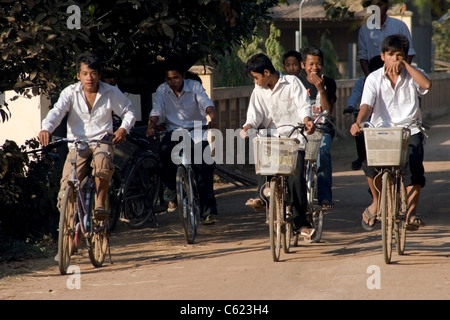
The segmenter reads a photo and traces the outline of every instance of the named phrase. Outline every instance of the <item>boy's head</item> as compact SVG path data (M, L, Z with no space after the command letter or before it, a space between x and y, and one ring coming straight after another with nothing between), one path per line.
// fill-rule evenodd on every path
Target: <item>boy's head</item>
M246 71L253 77L255 84L256 84L262 87L266 87L269 86L271 76L276 73L276 71L269 57L262 53L259 53L254 55L247 61L246 66Z
M323 52L318 47L314 46L310 46L303 49L302 54L303 59L302 62L302 67L305 71L307 75L311 74L312 73L320 74L322 72L323 64Z
M85 52L80 54L77 58L76 63L76 73L80 73L82 63L85 64L91 69L95 70L99 74L101 74L102 70L102 64L100 59L94 54L90 52Z
M301 68L302 56L300 52L293 50L292 50L285 52L282 58L283 66L283 68L286 74L290 75L294 75L298 76L300 74Z
M401 34L394 34L396 35L391 35L386 37L383 41L381 47L381 53L383 54L387 53L391 53L399 51L403 54L404 57L406 57L409 50L409 41L406 36L405 36Z
M389 4L389 0L364 0L362 1L362 5L365 9L366 8L372 5L383 6L389 7L390 3Z
M254 73L258 73L263 74L266 70L271 74L276 72L276 71L269 57L262 53L258 53L249 58L246 64L246 71L251 74L252 72Z

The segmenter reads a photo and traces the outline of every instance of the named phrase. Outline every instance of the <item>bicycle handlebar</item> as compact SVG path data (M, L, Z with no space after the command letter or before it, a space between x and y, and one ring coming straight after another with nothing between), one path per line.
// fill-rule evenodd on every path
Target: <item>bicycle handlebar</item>
M415 125L419 130L422 134L424 134L428 139L428 135L425 132L425 130L429 130L430 126L424 124L416 118L414 118L406 125L402 127L406 128L410 128L410 127ZM397 126L395 123L391 122L381 122L376 125L375 125L368 121L365 121L359 124L359 125L361 129L368 127L373 128L382 126L384 124L389 124L391 128L393 126Z

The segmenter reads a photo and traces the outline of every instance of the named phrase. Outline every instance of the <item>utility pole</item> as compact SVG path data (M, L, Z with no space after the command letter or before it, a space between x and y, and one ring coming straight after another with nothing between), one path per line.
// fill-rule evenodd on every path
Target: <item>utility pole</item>
M299 7L299 30L295 32L296 39L295 44L296 42L296 51L300 51L302 47L302 4L308 0L300 0Z

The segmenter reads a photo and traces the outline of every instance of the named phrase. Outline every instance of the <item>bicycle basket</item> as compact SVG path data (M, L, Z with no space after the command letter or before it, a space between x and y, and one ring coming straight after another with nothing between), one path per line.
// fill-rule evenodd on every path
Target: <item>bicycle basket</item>
M125 166L129 159L133 154L138 147L138 146L126 140L121 144L117 145L116 144L115 148L113 160L114 166L120 170L122 170Z
M383 128L364 128L364 134L366 150L367 162L368 166L405 166L408 150L408 146L410 134L410 130L406 128L397 127Z
M313 134L307 136L308 142L307 140L305 151L305 161L316 161L318 156L318 154L322 140L323 133L321 131L316 129Z
M263 175L293 175L296 167L299 145L299 140L292 138L259 137L253 139L255 166L256 174Z

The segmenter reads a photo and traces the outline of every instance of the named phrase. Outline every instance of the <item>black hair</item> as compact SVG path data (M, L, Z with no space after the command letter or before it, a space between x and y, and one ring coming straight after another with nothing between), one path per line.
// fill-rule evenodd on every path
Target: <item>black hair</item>
M258 53L249 58L246 64L246 70L248 73L253 72L257 73L264 74L264 70L268 70L272 74L276 72L276 71L272 63L272 62L268 56L262 53Z
M285 61L285 60L290 57L293 57L297 59L299 63L302 61L302 56L300 52L294 50L290 50L283 54L282 59L283 65Z
M389 52L402 51L406 59L409 49L409 41L407 37L401 34L395 34L393 35L387 36L383 41L381 47L381 51L382 53Z
M85 52L80 54L77 58L76 63L76 72L78 73L80 72L81 64L83 63L87 65L90 68L99 72L100 74L102 71L102 64L100 59L94 54L90 52Z
M183 75L186 73L187 69L185 64L180 56L176 55L170 55L164 62L164 70L165 74L169 71L176 71Z
M377 4L382 3L388 6L389 6L389 0L363 0L362 2L362 6L365 8L369 7L371 5L379 5Z
M309 55L321 57L320 58L323 65L324 60L323 57L323 53L319 47L315 46L311 46L303 49L302 54L303 60L301 60L305 63L308 54Z

